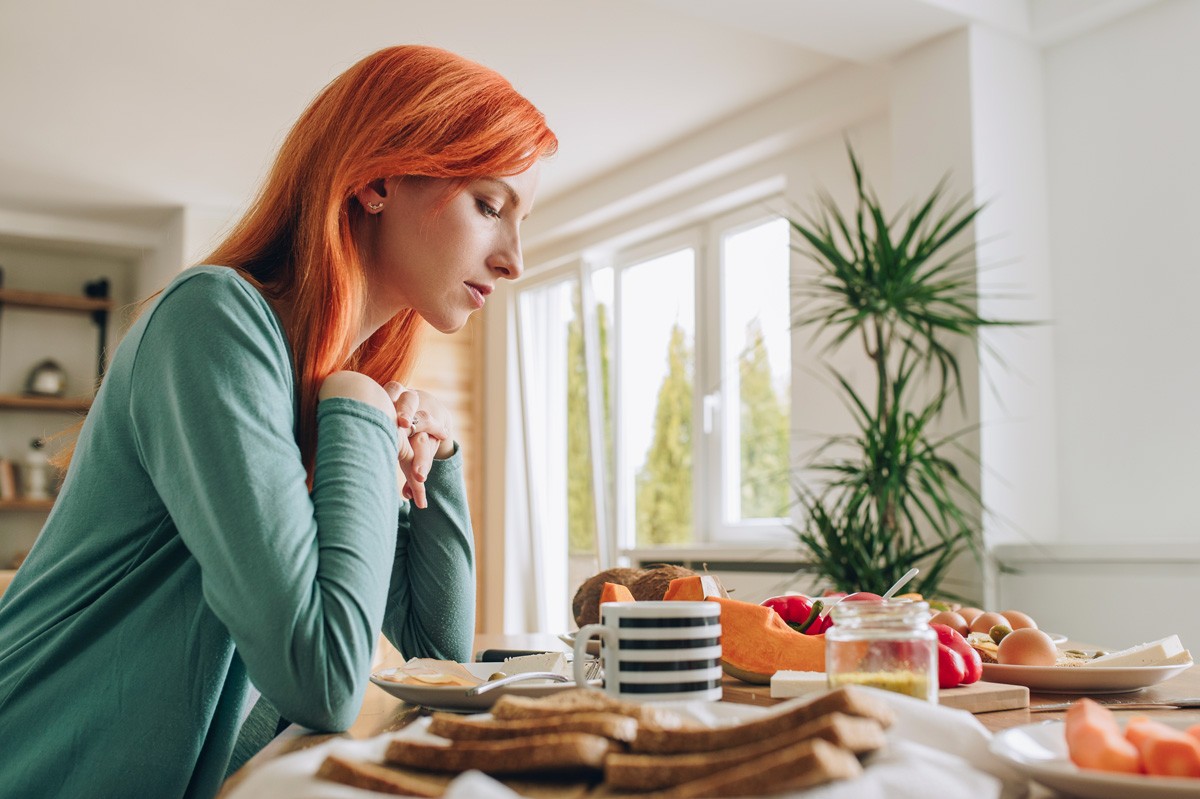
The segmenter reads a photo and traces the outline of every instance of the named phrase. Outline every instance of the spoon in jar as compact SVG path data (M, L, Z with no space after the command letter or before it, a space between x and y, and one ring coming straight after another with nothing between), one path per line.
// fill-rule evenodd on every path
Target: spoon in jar
M917 575L921 571L917 568L912 568L885 592L882 596L882 600L888 600Z
M893 596L904 586L920 572L919 568L912 568L894 584L882 595L881 600L889 600ZM828 616L832 609L838 604L851 595L847 595L838 598L826 605L819 614L818 618L823 619Z

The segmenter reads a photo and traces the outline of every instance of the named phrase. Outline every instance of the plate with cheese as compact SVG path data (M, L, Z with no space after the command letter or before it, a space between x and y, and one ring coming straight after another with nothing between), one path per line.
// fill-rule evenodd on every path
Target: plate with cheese
M1140 644L1120 651L1097 655L1088 652L1062 651L1054 666L1017 665L985 662L983 666L983 679L987 681L1023 685L1035 691L1048 693L1098 694L1131 692L1157 684L1173 677L1192 667L1193 660L1189 651L1185 649L1176 634L1159 640Z
M546 696L576 687L575 681L555 682L548 680L530 680L500 687L477 696L467 694L467 690L499 675L504 676L533 672L555 672L570 678L573 672L563 652L511 657L501 662L473 662L469 663L413 658L400 667L375 672L370 677L370 682L407 703L437 710L460 712L484 712L502 695L513 694L530 697Z

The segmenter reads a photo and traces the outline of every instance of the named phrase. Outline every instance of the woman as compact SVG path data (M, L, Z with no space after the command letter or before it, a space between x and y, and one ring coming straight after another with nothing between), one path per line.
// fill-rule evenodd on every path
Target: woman
M460 328L499 282L522 272L519 227L533 200L539 161L557 148L542 114L494 72L434 47L395 47L369 56L328 85L288 135L257 202L204 266L186 270L146 309L119 346L77 441L61 495L36 544L0 604L0 796L212 796L227 773L275 732L278 715L316 730L344 730L359 712L375 640L381 628L404 655L469 660L474 624L473 551L458 454L445 413L431 396L401 387L414 358L421 319L445 333ZM254 688L263 694L247 723Z

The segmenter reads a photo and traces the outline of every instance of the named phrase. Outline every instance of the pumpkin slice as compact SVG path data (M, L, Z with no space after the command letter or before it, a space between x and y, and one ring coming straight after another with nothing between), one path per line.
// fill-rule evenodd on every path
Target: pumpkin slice
M708 596L707 601L717 602L721 605L720 621L721 625L722 665L726 673L738 679L755 684L769 684L771 676L778 670L825 672L825 635L805 635L794 630L772 609L753 603L720 597Z
M630 590L627 586L616 583L605 582L600 597L599 602L600 606L607 602L631 602L636 600Z

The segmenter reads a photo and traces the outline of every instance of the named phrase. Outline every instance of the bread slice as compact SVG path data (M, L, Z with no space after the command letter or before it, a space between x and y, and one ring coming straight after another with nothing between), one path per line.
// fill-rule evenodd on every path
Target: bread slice
M881 727L886 728L894 722L894 715L887 703L854 686L844 686L828 693L805 701L793 700L780 706L776 711L745 723L718 728L694 727L671 729L659 729L649 725L640 726L637 736L631 744L631 749L636 752L664 754L713 751L780 735L796 727L831 713L841 713L875 720Z
M818 737L858 756L882 748L885 742L883 728L873 719L849 716L841 713L831 713L774 736L719 751L669 755L612 753L606 758L604 766L605 784L613 788L643 791L664 788L726 770L761 757L776 750Z
M456 775L422 775L391 768L386 765L367 761L352 760L334 755L328 755L315 774L318 778L384 794L421 797L441 797L450 781Z
M610 713L634 718L640 723L663 729L675 729L685 726L678 715L662 708L618 700L597 689L591 688L577 688L561 691L546 697L530 697L507 694L500 697L492 706L491 714L497 720L542 719L558 716L571 716L583 713L599 712Z
M862 766L853 754L821 739L811 739L777 749L762 756L718 772L681 783L665 790L635 794L640 799L699 799L703 797L740 797L779 793L786 790L797 790L837 780L859 776L862 772Z
M457 741L476 740L498 740L540 734L579 732L602 736L614 741L629 742L636 736L638 726L637 719L612 713L598 712L581 713L568 716L505 720L467 719L455 714L438 712L433 714L428 731L432 734Z
M317 774L319 778L383 794L425 797L441 797L451 781L456 778L458 774L421 772L374 762L348 759L332 755L323 762ZM557 781L534 777L526 779L516 778L500 778L501 782L519 795L528 799L582 799L593 790L593 781Z
M510 740L456 741L449 745L425 743L400 739L393 740L386 750L385 761L391 764L438 772L458 772L474 769L492 775L551 773L586 770L602 771L604 758L610 752L610 741L604 737L582 733L555 733L520 737Z

